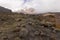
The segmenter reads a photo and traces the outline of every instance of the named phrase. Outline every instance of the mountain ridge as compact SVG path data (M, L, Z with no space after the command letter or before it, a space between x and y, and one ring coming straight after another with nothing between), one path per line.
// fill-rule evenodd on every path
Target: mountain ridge
M0 6L0 12L8 13L12 12L10 9Z

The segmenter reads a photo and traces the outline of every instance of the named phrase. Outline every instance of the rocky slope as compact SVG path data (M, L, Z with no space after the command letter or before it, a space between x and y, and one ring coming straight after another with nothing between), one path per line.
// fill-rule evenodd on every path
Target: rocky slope
M0 40L60 40L59 34L60 36L60 31L59 31L55 29L59 27L56 27L56 20L54 19L56 19L55 15L47 14L49 15L45 14L37 14L39 15L32 14L34 15L21 13L20 14L9 12L3 13L5 12L1 12L0 15Z
M8 13L10 14L7 13L3 14L5 13L0 13L0 40L56 40L56 32L54 28L53 29L54 25L53 25L49 22L50 23L46 23L42 21L44 17L40 15L34 15L24 14L20 14L14 13L16 14L12 14Z

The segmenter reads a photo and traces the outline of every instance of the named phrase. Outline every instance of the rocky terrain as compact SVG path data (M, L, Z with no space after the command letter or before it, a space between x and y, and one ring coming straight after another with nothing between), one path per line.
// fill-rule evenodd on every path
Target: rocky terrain
M58 27L56 27L56 19L55 21L56 17L55 15L51 15L50 12L48 15L44 14L35 14L37 15L33 14L34 15L21 13L20 14L11 12L1 12L0 15L0 40L60 40L60 35L59 37L60 33L60 30L58 30L57 31ZM4 7L4 9L5 9L5 8ZM57 29L56 29L56 28L57 28Z
M49 23L49 24L46 23L42 23L42 20L44 19L40 18L40 15L35 15L21 14L2 14L4 13L0 14L0 40L55 40L56 39L55 36L56 38L56 33L53 27L55 27Z

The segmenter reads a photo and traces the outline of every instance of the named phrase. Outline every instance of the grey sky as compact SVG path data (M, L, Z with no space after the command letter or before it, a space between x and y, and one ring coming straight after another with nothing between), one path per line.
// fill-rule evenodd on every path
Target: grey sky
M31 7L36 9L37 11L42 12L60 12L60 0L30 0L30 2L26 2L23 6L22 4L24 3L24 0L0 0L0 6L2 6L10 9L14 11L20 10L22 8L28 7L27 8Z

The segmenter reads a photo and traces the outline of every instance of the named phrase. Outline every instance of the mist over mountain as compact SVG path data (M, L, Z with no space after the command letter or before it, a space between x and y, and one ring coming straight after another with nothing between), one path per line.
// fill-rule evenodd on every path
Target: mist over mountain
M40 13L43 12L60 12L60 0L38 0L40 1L34 0L29 0L31 1L27 0L7 0L9 1L6 0L2 1L4 0L0 0L0 6L1 6L11 9L13 11L17 11L21 9L21 8L25 9L26 8L31 8L31 7L36 9L38 13L39 11Z

